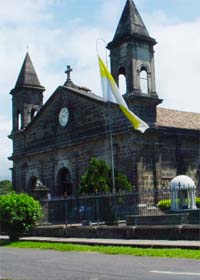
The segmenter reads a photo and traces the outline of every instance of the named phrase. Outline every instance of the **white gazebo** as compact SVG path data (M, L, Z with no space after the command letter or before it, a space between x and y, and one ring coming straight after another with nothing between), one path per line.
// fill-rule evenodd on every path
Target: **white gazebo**
M195 191L196 187L195 184L191 178L185 175L180 175L171 180L170 184L171 202L171 210L174 211L180 211L185 209L189 210L188 209L192 210L197 209L195 199Z

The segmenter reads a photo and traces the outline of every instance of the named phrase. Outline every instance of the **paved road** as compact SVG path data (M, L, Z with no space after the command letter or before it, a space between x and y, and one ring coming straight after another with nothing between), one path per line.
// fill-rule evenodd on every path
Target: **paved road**
M154 258L125 256L117 255L104 255L93 253L61 252L46 250L18 249L0 247L0 279L4 277L20 280L103 280L155 280L180 280L191 280L200 279L200 261L195 260L179 259Z

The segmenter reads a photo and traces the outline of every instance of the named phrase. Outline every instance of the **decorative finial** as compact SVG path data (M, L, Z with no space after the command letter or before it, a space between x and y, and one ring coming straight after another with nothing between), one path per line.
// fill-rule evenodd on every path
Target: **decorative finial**
M67 75L67 81L71 81L70 74L73 70L70 65L67 65L67 70L65 72Z

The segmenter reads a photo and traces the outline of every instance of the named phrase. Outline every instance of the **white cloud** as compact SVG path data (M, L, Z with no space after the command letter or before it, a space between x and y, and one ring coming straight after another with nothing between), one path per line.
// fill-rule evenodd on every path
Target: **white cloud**
M11 179L11 174L9 170L9 169L12 165L11 161L10 161L6 158L11 155L11 144L12 146L11 140L8 139L7 136L10 132L11 127L11 123L10 119L4 116L0 115L0 145L1 149L0 156L0 180L3 180L8 178Z
M124 1L120 0L110 1L105 0L102 4L102 9L100 15L101 20L102 18L102 23L106 24L105 25L105 26L109 26L110 24L112 27L114 22L116 26L117 25L124 5Z
M157 86L158 92L161 98L164 98L164 106L187 111L200 112L199 107L200 98L199 93L199 80L200 58L199 52L200 46L200 20L198 21L172 25L156 27L155 30L156 37L160 40L156 48L157 82Z
M52 14L51 14L46 11L48 6L54 5L55 1L56 0L33 0L35 1L29 0L20 1L18 0L7 0L5 1L1 1L0 18L0 23L1 21L4 25L7 24L13 24L18 25L31 24L36 23L34 24L39 24L40 22L45 20L48 21L52 18Z

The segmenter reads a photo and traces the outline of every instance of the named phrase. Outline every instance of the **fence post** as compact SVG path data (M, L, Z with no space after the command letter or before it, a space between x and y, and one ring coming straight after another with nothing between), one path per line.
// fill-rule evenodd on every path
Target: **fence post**
M66 196L64 199L64 205L65 217L64 215L65 220L65 224L68 224L68 214L67 201Z
M99 225L99 200L97 195L96 197L96 215L97 225Z

